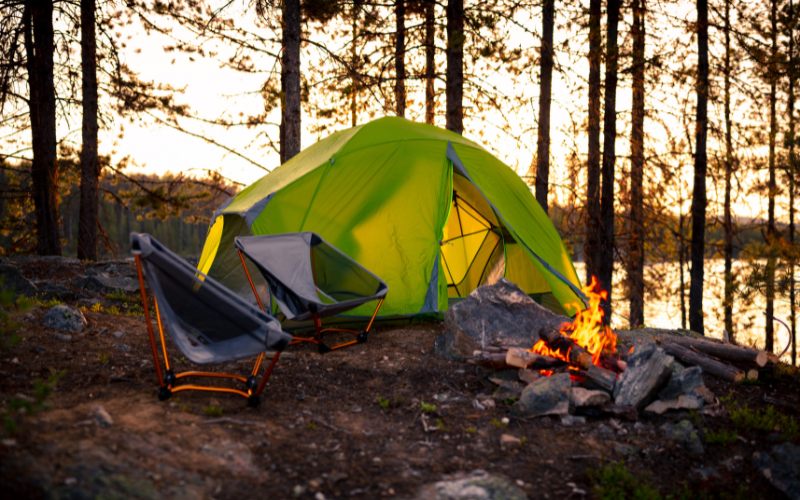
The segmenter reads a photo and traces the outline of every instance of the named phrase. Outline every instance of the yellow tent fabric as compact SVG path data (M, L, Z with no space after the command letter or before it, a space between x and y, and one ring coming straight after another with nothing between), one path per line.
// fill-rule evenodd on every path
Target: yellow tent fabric
M236 235L313 231L382 278L390 288L381 312L381 316L406 316L443 313L449 300L465 296L478 286L505 277L519 284L525 292L541 298L552 297L548 302L569 313L576 312L581 299L580 284L569 256L550 219L538 205L524 182L508 167L472 141L446 130L392 116L336 133L310 147L239 193L217 214L201 257L200 269L246 296L248 289L231 241ZM366 313L357 308L352 314Z

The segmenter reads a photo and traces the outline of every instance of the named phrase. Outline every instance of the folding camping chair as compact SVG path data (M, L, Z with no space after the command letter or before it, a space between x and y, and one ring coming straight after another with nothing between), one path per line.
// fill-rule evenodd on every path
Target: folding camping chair
M313 337L294 336L293 343L308 342L317 344L320 354L366 341L388 289L385 283L350 257L312 232L301 232L272 235L237 237L235 243L244 270L259 305L264 308L245 261L245 256L251 260L263 275L269 286L271 298L287 319L299 322L309 320L313 321L315 332ZM323 327L322 318L338 314L373 300L378 301L364 330L335 327ZM329 346L321 340L324 333L342 333L354 335L354 339Z
M201 273L148 234L131 233L131 245L137 270L143 307L159 389L159 400L166 400L174 393L187 390L196 390L229 393L245 397L251 406L256 406L277 360L273 358L259 384L257 378L267 349L279 352L288 345L292 337L281 329L280 323L267 313L255 307L215 280ZM191 371L175 372L168 356L165 334L167 329L171 340L188 360L198 364L219 363L258 355L249 376L209 371ZM190 383L186 379L198 377L232 380L244 384L243 388L205 385ZM163 373L150 313L150 301L145 280L154 298L153 303L163 357L164 368Z

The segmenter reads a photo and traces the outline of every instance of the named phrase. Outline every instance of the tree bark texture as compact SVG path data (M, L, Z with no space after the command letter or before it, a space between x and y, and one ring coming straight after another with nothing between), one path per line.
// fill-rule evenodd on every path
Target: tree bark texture
M705 224L707 198L706 193L707 153L706 149L707 139L707 107L709 83L708 42L708 9L707 0L697 0L697 20L698 62L696 88L697 101L695 131L694 183L691 210L692 219L690 296L689 301L689 323L692 330L704 335L703 304L704 272Z
M435 110L435 94L434 90L435 76L435 0L427 0L425 6L425 56L426 60L425 69L425 122L429 124L434 124Z
M447 22L447 49L446 58L447 62L446 75L446 128L460 134L463 134L463 57L465 37L464 26L464 11L463 0L448 0L446 12Z
M84 260L97 260L98 211L99 207L98 191L100 170L98 156L98 96L96 67L95 0L81 0L81 57L82 79L82 137L80 195L77 253L78 258Z
M612 306L612 283L615 241L614 228L614 198L616 123L616 95L618 75L618 47L617 38L621 0L608 0L607 5L606 66L605 68L603 144L601 182L600 236L600 242L598 258L598 279L601 287L608 292L608 299L603 304L606 314L606 321L611 321Z
M282 111L280 131L280 151L281 163L285 163L300 151L301 141L301 107L300 84L300 35L301 29L300 0L284 0L282 7L283 30L282 37L281 76Z
M632 6L633 14L632 35L633 41L631 143L631 177L630 181L631 197L628 258L629 300L629 321L631 329L644 325L644 217L643 194L644 167L645 67L645 0L634 0Z
M768 217L766 238L767 248L766 281L766 308L765 351L774 352L774 311L776 262L777 258L777 248L775 218L776 176L776 167L775 163L777 127L776 113L778 68L777 63L778 58L777 35L777 0L772 0L770 16L771 30L771 43L770 58L768 66L770 87L769 100L769 142L768 165Z
M406 77L405 64L405 0L395 0L395 16L396 26L395 49L395 94L396 116L405 117L406 99L406 94L405 81Z
M41 255L61 255L58 221L58 198L57 193L58 171L57 165L54 73L54 56L53 3L49 0L26 0L24 11L24 33L30 94L29 101L33 156L31 175L37 227L37 253Z
M798 69L794 54L794 36L789 36L788 55L789 69L788 102L787 109L789 120L788 126L790 139L788 156L789 160L789 220L788 235L790 247L794 248L795 242L795 177L798 171L796 152L795 148L797 140L795 136L795 87L798 74ZM791 348L790 352L792 366L796 365L797 358L796 337L796 289L794 268L795 270L796 262L793 257L790 261L788 277L789 281L790 323L791 337L790 344ZM789 32L794 34L796 30L796 20L793 1L789 1Z
M732 269L733 255L733 225L731 205L732 178L733 172L732 130L730 92L731 60L731 53L730 0L725 0L724 11L724 28L725 44L723 76L724 80L723 96L724 102L725 149L724 174L725 181L724 192L723 224L724 230L724 294L723 298L724 324L731 341L735 343L735 334L732 314L734 285Z
M589 95L588 110L588 144L587 177L586 228L584 247L584 259L586 267L586 283L591 283L591 277L598 275L597 263L599 243L600 221L600 93L601 33L600 28L601 0L590 0L589 27L589 66L588 91Z
M544 0L542 14L542 34L540 61L540 86L537 142L537 166L535 182L535 195L537 200L546 213L548 209L549 166L550 138L550 118L553 58L554 5L556 0Z

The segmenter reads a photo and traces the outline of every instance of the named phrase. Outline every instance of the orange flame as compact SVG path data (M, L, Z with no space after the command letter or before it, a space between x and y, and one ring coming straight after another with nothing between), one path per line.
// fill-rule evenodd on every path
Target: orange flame
M594 275L589 285L583 288L583 292L589 298L589 304L587 308L578 313L572 322L563 324L559 332L572 340L592 355L592 360L595 365L600 365L600 361L603 354L615 354L617 338L609 326L605 325L603 321L605 312L601 306L601 302L607 299L608 295L607 291L601 289ZM532 348L532 352L568 361L569 352L561 352L550 348L541 338Z

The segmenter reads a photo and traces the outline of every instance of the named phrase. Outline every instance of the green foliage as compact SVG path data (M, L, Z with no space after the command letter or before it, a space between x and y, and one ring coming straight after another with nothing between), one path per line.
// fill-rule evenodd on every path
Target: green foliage
M509 426L508 425L508 419L502 419L492 418L490 421L490 425L498 429L504 429Z
M209 417L219 417L223 415L223 407L213 403L206 406L201 410L203 414Z
M736 433L729 429L722 429L715 431L709 431L704 434L704 442L711 445L721 445L725 446L735 442L738 437Z
M728 411L731 419L735 426L742 431L773 432L778 432L787 439L794 439L800 436L800 425L795 417L778 412L773 405L769 405L764 409L754 409L747 406L731 403L728 407Z
M594 497L604 500L615 500L632 499L641 500L662 498L658 491L650 484L642 478L636 476L628 470L624 464L614 462L604 465L598 469L590 470L588 474L592 484L592 490Z
M431 414L436 413L437 409L436 405L432 403L427 403L421 400L420 404L420 408L423 413Z
M22 325L15 318L16 315L26 311L32 306L32 301L26 297L18 295L12 290L5 288L2 278L0 278L0 349L7 349L19 343L20 339L18 332Z
M385 410L389 409L391 405L391 401L387 398L383 397L379 395L379 396L376 397L376 401L380 408L384 410Z
M13 397L7 403L2 415L3 427L6 434L13 434L17 429L21 418L26 415L32 415L40 412L48 407L47 400L57 386L59 381L63 376L65 372L51 369L50 374L46 380L38 378L33 381L32 389L33 397Z

